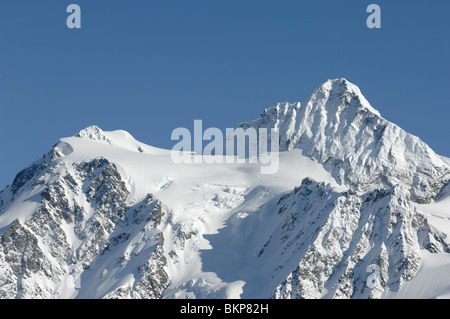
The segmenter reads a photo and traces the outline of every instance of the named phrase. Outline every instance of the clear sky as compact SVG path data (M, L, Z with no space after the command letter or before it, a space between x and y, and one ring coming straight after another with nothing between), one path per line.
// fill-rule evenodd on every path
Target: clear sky
M450 102L450 0L388 0L384 1L342 0L97 0L0 0L0 189L11 183L16 173L44 154L62 137L71 136L84 127L94 124L105 130L125 129L140 141L157 147L170 148L176 143L170 140L171 131L177 127L192 128L194 119L202 119L205 127L235 127L238 123L258 118L264 109L280 102L305 101L317 86L331 78L344 77L358 86L369 101L384 117L424 140L439 154L450 157L449 134ZM66 25L66 7L74 2L81 7L81 29L69 29ZM366 8L372 2L381 6L381 29L368 29Z

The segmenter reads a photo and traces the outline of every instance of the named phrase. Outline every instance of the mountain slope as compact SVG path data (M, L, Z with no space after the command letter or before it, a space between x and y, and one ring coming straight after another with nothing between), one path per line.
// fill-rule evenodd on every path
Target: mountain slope
M426 215L413 206L405 189L399 186L390 190L378 189L359 196L353 191L336 192L327 184L317 182L305 177L300 186L261 207L259 212L248 217L243 222L237 217L229 219L229 226L222 235L208 237L224 253L222 258L214 260L207 258L207 265L231 280L238 278L246 278L247 288L242 297L251 297L268 298L271 291L274 298L378 298L385 290L398 291L404 282L413 278L421 266L421 250L433 253L446 253L450 251L444 234L428 224ZM380 278L372 289L366 286L368 275L367 270L370 265L378 265L380 269ZM224 237L221 240L213 237Z
M166 264L162 252L163 236L159 227L164 220L166 213L160 202L149 195L141 202L129 207L125 205L129 193L115 165L102 158L72 166L66 166L64 162L55 159L60 155L55 147L52 152L44 157L39 164L33 165L34 169L19 175L9 190L13 199L21 185L33 183L26 195L27 200L36 202L36 207L29 216L21 216L13 221L0 238L2 246L0 258L3 262L0 292L1 298L30 298L73 297L77 280L90 283L93 288L86 289L90 294L85 297L104 297L129 295L136 298L159 298L167 283L167 276L162 267ZM112 291L106 296L100 287L105 284L114 286L116 276L125 281L130 271L135 273L134 280L130 284L128 291ZM145 257L140 256L141 251L145 251ZM152 261L159 266L155 269ZM7 218L8 213L1 216ZM139 245L133 246L136 241Z
M382 118L364 98L358 88L344 79L326 81L305 104L280 104L266 111L259 120L240 124L242 128L276 127L280 133L280 169L273 175L260 175L260 163L210 164L173 164L170 152L143 144L124 131L105 132L93 125L70 137L61 139L48 153L18 174L11 185L0 192L0 298L361 298L388 298L405 295L405 287L413 287L414 297L445 296L450 283L442 279L438 291L426 285L433 271L443 272L444 265L450 265L448 240L450 213L448 207L450 170L447 159L438 156L423 142ZM373 267L379 270L379 276L372 287L370 280Z
M302 149L304 154L323 164L338 182L359 191L365 191L379 187L391 187L400 183L410 190L411 197L415 202L428 203L438 195L446 181L450 180L450 171L448 165L421 140L381 117L378 111L373 109L357 87L344 79L328 80L317 89L305 104L297 103L293 104L281 103L265 111L258 120L243 123L239 126L245 129L250 127L261 128L275 127L279 129L281 151L288 151L294 148Z

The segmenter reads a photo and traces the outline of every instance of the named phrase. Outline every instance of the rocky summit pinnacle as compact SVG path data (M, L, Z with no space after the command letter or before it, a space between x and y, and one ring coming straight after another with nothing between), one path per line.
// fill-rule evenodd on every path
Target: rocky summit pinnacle
M92 125L88 127L79 131L75 136L79 138L87 138L93 140L100 141L104 141L110 143L111 143L111 141L106 135L99 127L95 125Z
M379 116L381 115L377 110L373 108L360 91L359 87L344 78L340 78L336 79L332 79L325 82L318 88L317 88L310 99L315 99L316 103L319 99L323 99L322 103L319 103L318 106L330 106L329 100L338 100L335 102L343 102L346 104L350 104L354 107L361 108L369 111Z

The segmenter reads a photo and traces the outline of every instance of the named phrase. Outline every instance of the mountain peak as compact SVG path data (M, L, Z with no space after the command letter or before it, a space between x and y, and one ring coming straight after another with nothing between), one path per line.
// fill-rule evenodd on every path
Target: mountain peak
M361 91L360 91L359 87L344 78L336 78L334 79L329 79L325 82L319 87L319 90L330 92L333 92L343 94L348 93L356 95L361 95Z
M376 115L381 116L377 110L373 108L361 92L358 86L352 83L344 78L338 78L334 79L330 79L325 82L319 87L315 90L310 100L315 101L319 99L323 99L325 103L318 103L325 105L329 101L335 100L340 103L344 102L344 104L350 104L351 100L355 100L354 101L353 105L359 109L367 110Z
M337 78L333 79L329 79L321 85L321 88L328 90L339 88L343 88L347 90L350 90L354 88L352 87L356 87L356 86L349 82L347 79L343 78Z
M432 149L418 138L404 131L394 124L384 119L367 101L357 86L343 78L339 78L327 81L317 88L306 103L298 104L280 104L268 110L257 120L239 124L243 128L277 128L279 135L279 150L289 151L295 148L301 149L303 154L324 165L325 169L329 171L339 184L348 186L359 191L366 191L375 187L391 187L397 184L405 185L410 191L412 200L419 203L428 203L433 200L450 177L450 169Z
M88 127L79 131L75 136L76 137L81 138L85 138L90 139L96 141L104 141L110 144L111 144L111 141L103 131L102 129L95 125L92 125Z
M157 149L144 144L136 140L130 133L126 131L121 129L112 131L104 131L96 125L92 125L80 131L73 137L76 139L81 139L88 140L105 144L116 147L133 151L137 151L142 154L144 151L151 152L160 152Z

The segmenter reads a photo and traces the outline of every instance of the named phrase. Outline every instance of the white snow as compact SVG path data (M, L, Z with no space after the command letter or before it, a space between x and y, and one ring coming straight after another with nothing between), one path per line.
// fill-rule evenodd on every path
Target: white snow
M405 282L398 292L386 291L381 298L396 299L446 299L450 298L450 254L434 254L423 250L422 257L422 267L414 278L410 281Z
M231 268L222 270L218 264L223 258L223 252L228 253L227 258L233 258L233 252L227 251L228 236L214 236L214 250L207 236L217 234L229 223L246 219L271 199L298 186L305 177L331 184L336 191L345 191L322 165L303 155L299 149L279 153L280 159L278 173L270 175L260 175L260 164L174 164L171 159L170 151L152 147L136 141L131 135L123 131L106 132L94 130L101 136L89 134L82 137L63 138L57 147L63 155L62 161L66 170L71 170L74 164L103 157L115 164L131 192L128 201L130 205L144 199L147 194L151 193L171 210L171 221L163 233L165 237L164 251L177 251L177 256L168 260L166 271L170 278L170 284L165 293L164 298L200 298L204 297L237 298L242 296L247 283L240 279L233 279L233 267L245 269L247 260L231 260L236 264ZM97 298L118 287L132 287L137 275L131 270L146 259L140 252L144 249L152 249L157 241L143 243L141 229L134 229L130 246L122 248L102 259L102 264L93 264L90 271L81 278L82 289L76 289L75 280L80 281L79 273L65 275L55 287L55 298ZM424 253L422 269L412 281L405 284L399 292L386 292L383 297L390 298L426 296L433 298L450 296L450 259L448 255ZM39 188L31 193L21 193L19 197L0 218L0 229L6 227L16 218L22 221L28 219L38 206L38 201L31 200ZM441 201L427 205L417 205L428 214L430 224L446 234L450 234L450 196ZM252 291L247 290L244 296L265 296L268 292L258 288L265 270L274 267L267 264L260 272L247 274L251 282ZM178 247L177 238L173 238L173 225L180 225L185 230L195 235L182 250ZM69 225L62 224L63 229L70 245L76 249L81 243ZM124 263L123 267L116 268L117 259L132 254L140 256L134 264ZM252 232L231 235L244 241ZM283 280L283 272L279 272L274 282ZM211 271L211 264L220 270L220 275ZM84 207L87 215L91 214L92 207ZM239 251L236 256L246 255L245 251ZM286 264L286 269L296 266ZM206 260L209 268L203 268ZM231 265L229 260L222 265ZM248 255L253 247L248 247ZM45 255L50 254L43 248ZM234 221L229 218L234 215Z
M422 251L422 265L416 276L412 280L405 283L398 292L386 291L381 298L389 298L412 299L419 298L423 299L436 298L442 298L446 299L450 298L450 254L446 253L431 253L427 251ZM430 204L424 204L416 205L418 209L427 214L428 221L431 226L446 234L448 239L450 235L450 196Z
M301 151L281 152L278 173L271 175L260 175L260 164L194 164L173 164L169 150L158 149L136 141L131 135L123 131L105 132L96 127L90 127L80 132L77 137L62 138L57 147L61 154L62 169L69 171L74 170L72 165L102 157L115 164L131 192L128 201L130 205L144 199L147 194L151 193L165 204L171 212L171 221L163 233L165 237L164 251L177 251L177 257L169 259L166 271L171 279L170 285L165 295L166 298L195 296L198 298L216 295L222 298L238 298L243 291L246 282L240 280L226 282L215 273L203 271L203 261L200 251L212 248L205 236L219 233L220 229L226 226L226 221L239 209L239 218L244 219L259 207L279 194L298 186L305 177L328 182L338 189L342 189L322 166L307 157L302 156ZM136 275L129 271L138 265L126 264L121 268L114 267L118 258L132 254L139 256L142 249L148 249L157 242L144 244L139 229L135 229L132 236L132 246L122 248L102 258L102 265L97 267L95 262L91 265L88 273L84 272L81 281L82 289L77 290L74 283L79 273L64 276L57 285L54 297L63 298L67 297L92 298L103 296L114 288L132 286ZM29 201L33 194L22 193L20 198L0 217L0 229L7 226L16 218L26 221L36 209L39 201ZM183 249L176 247L178 238L172 238L172 225L180 225L186 231L195 234ZM81 243L69 226L63 223L62 227L69 243L76 250ZM92 207L84 207L87 219L92 213ZM49 252L43 249L44 254L52 260ZM138 258L136 262L141 262L145 259ZM100 277L102 285L98 285Z

